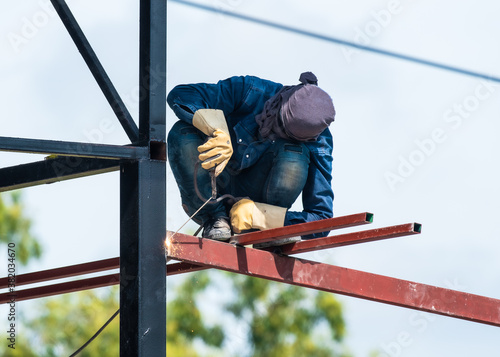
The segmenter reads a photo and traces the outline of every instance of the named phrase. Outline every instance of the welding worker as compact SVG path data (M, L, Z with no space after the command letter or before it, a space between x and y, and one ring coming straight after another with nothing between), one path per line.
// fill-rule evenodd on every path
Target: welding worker
M204 202L202 198L211 196L211 179L208 170L215 170L218 195L229 194L243 198L230 207L227 200L207 205L194 216L193 220L203 226L202 237L226 242L232 234L255 230L262 230L329 218L333 216L333 194L331 182L333 140L328 126L334 121L335 111L331 97L319 87L316 76L310 72L300 74L300 84L287 86L252 76L231 77L215 84L201 83L176 86L168 95L167 102L179 119L173 126L168 135L168 159L181 194L183 210L191 217ZM301 193L303 208L301 212L289 210ZM202 169L197 170L196 181L201 197L196 194L194 175L196 162L200 160ZM271 245L278 245L300 240L300 237L274 241ZM326 235L319 233L301 238L308 239Z

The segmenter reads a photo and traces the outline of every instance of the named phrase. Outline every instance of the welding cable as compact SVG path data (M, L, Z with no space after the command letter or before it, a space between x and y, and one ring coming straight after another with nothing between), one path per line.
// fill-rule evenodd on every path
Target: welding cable
M92 342L107 326L108 324L112 322L112 321L119 313L120 309L118 309L108 320L89 340L76 351L68 357L72 357L76 356Z
M197 179L197 175L200 164L199 160L195 164L194 169L194 173L193 177L195 193L202 202L207 202L208 200L208 204L213 204L221 202L223 200L228 199L228 205L231 206L242 198L243 197L234 197L233 195L229 194L225 194L221 196L216 199L208 199L204 198L200 191L199 191Z

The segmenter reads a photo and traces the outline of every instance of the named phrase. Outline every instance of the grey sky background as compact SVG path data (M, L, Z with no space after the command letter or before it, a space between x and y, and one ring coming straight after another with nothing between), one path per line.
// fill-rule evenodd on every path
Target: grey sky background
M306 254L302 257L393 277L500 298L499 230L497 223L499 193L498 143L500 84L365 52L196 9L168 1L168 90L179 83L212 82L234 75L252 74L286 84L297 84L300 72L311 71L317 75L321 87L331 94L338 114L331 128L334 138L335 216L368 211L375 214L374 223L361 229L415 222L423 224L421 235ZM122 144L128 143L127 138L48 0L28 0L8 4L0 15L0 49L2 136L8 136ZM497 76L500 51L495 37L500 31L499 6L495 1L408 0L374 1L197 0L200 3L367 45ZM27 208L34 221L34 231L45 246L44 258L18 273L119 256L119 176L114 173L23 190ZM389 356L492 356L498 353L498 328L340 296L348 324L347 342L356 356L365 356L375 348ZM131 113L137 119L138 37L138 2L134 0L67 1ZM169 169L167 227L174 231L188 218L181 212L179 194ZM43 159L40 155L0 153L1 167ZM208 318L215 319L208 307L219 305L224 298L212 292L203 301ZM18 310L28 315L31 303L19 303ZM167 117L169 128L176 120L174 114L168 108ZM238 338L229 341L230 349L237 351ZM171 288L182 278L168 279ZM197 227L189 223L183 231L191 231Z

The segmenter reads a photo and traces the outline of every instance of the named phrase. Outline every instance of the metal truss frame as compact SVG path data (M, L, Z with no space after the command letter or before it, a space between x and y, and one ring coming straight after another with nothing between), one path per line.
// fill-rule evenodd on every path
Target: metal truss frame
M166 231L166 0L140 0L140 59L139 80L141 91L139 110L139 127L135 123L64 0L51 0L56 10L132 143L124 146L16 138L0 137L0 150L58 155L43 161L0 169L0 192L120 170L120 257L20 275L16 277L16 286L27 285L119 269L118 273L17 290L14 298L19 301L112 285L120 284L120 356L166 356L166 288L165 275L173 275L214 268L232 272L413 309L500 327L500 300L359 271L294 257L290 255L417 234L421 233L421 224L412 223L341 234L265 249L254 249L251 245L282 238L334 230L371 223L374 216L370 213L362 213L236 236L231 243L224 243ZM0 303L9 302L13 294L4 293L0 295ZM8 278L1 278L0 289L8 287ZM179 262L166 265L166 255Z
M116 283L120 282L120 356L166 356L166 293L164 245L166 226L166 0L139 0L139 81L140 93L138 126L132 117L104 69L75 18L64 0L51 0L52 4L130 140L130 144L125 146L6 137L0 137L0 150L8 151L57 155L46 160L0 169L0 191L6 191L120 170L120 273L114 277ZM77 275L80 268L98 271L109 262L79 264L69 270L64 268L53 270L52 275L42 272L27 274L27 281L23 282L24 276L18 276L16 282L19 286L27 282L42 281L51 278ZM81 291L84 281L65 282L66 291ZM97 277L89 288L110 285L107 278ZM15 301L23 300L24 290L15 292ZM45 293L38 296L47 296L47 287L40 287Z

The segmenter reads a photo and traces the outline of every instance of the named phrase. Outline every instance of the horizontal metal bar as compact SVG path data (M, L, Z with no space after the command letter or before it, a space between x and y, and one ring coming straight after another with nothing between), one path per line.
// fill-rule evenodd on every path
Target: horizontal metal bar
M86 143L46 140L7 137L0 137L0 151L5 151L31 153L65 155L79 157L111 159L134 159L147 158L149 151L149 147L135 146L126 146Z
M24 274L18 275L16 276L15 285L19 286L36 283L52 280L70 277L104 271L112 269L117 269L120 267L119 258L112 258L108 259L85 263L63 267ZM0 289L5 289L8 285L8 278L0 278Z
M417 223L409 223L400 225L393 226L363 231L331 236L323 238L319 238L301 241L276 247L264 248L267 250L274 250L279 249L280 253L287 255L296 254L331 248L380 240L416 234L421 233L421 225Z
M18 302L31 299L51 296L61 294L80 291L90 289L119 284L119 273L109 275L85 279L68 282L46 286L38 287L29 289L17 290L13 293L12 292L0 294L0 304L8 303L12 301Z
M7 303L14 297L16 302L32 299L57 295L67 293L119 284L120 274L118 273L104 276L73 281L68 283L54 284L36 288L26 289L16 291L15 294L9 293L0 294L0 304ZM33 283L73 276L117 268L116 265L120 258L112 258L106 260L50 270L43 272L31 273L17 276L16 282L16 286ZM175 275L181 273L199 271L209 268L187 263L176 263L167 265L167 275ZM1 278L1 288L7 287L6 282L8 278Z
M90 70L102 91L112 108L132 143L137 142L139 137L139 130L137 126L121 98L112 83L88 41L69 8L64 0L51 0L54 7Z
M248 233L236 236L231 239L231 242L242 245L254 244L268 242L273 240L318 233L332 230L370 223L373 221L373 214L371 213L366 212L356 214L338 217L299 224L255 232Z
M184 273L193 272L209 269L209 267L183 262L181 262L177 263L167 264L167 276L176 275Z
M14 298L16 302L39 298L74 292L90 289L115 285L119 284L120 274L118 273L104 276L77 280L67 283L53 284L42 287L19 290L14 293L16 294L8 293L0 294L0 304L9 303ZM168 276L182 273L200 271L200 270L209 269L210 268L181 262L182 263L167 264L167 274ZM119 258L110 259L109 269L115 268L115 263L110 261L118 259ZM64 276L58 276L53 279L61 278ZM4 288L3 283L4 277L2 280L2 288ZM16 281L16 286L21 284ZM37 282L44 281L46 279L37 281Z
M119 160L95 159L67 156L62 156L41 161L9 167L4 168L0 168L0 192L24 188L44 184L48 184L61 181L119 170Z
M279 255L270 252L233 245L182 234L178 234L171 238L171 248L168 253L172 258L199 265L207 266L233 272L290 284L324 291L393 305L500 327L500 300L394 278L345 268L302 259Z

